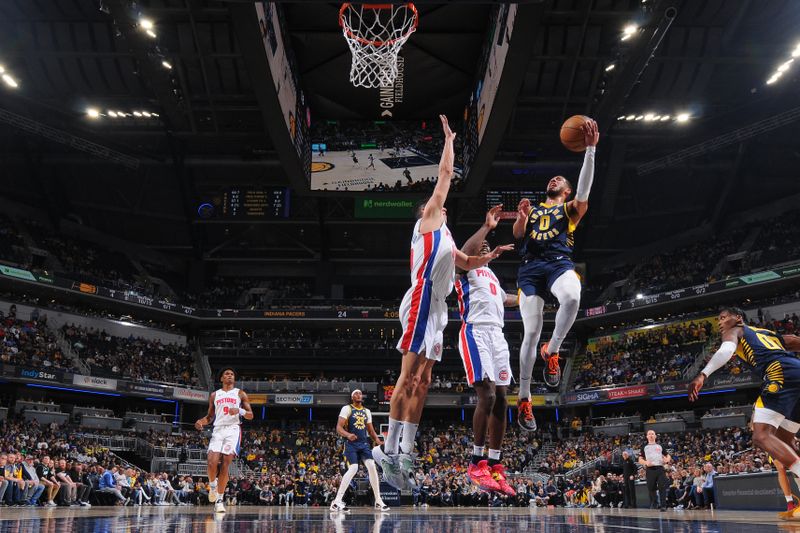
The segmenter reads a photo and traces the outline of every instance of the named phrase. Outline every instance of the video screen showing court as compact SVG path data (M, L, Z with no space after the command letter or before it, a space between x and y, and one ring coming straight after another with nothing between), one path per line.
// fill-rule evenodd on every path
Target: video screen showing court
M438 167L443 147L443 136L441 124L437 117L430 120L414 121L346 121L330 120L312 124L311 131L311 189L321 191L379 191L432 191L438 176ZM463 175L461 161L461 144L457 136L455 149L456 155L454 176L451 185L451 190L457 190L463 185ZM451 127L458 132L461 125L451 123Z

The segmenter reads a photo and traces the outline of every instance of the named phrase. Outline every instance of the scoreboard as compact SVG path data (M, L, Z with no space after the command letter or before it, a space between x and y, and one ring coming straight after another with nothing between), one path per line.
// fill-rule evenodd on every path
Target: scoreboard
M223 194L222 211L222 218L245 219L276 219L289 217L290 198L289 189L285 187L259 188L234 188L227 189Z
M503 210L501 214L501 219L507 219L516 218L516 212L517 206L523 198L529 199L532 205L537 205L538 203L546 201L547 197L545 191L519 190L486 190L486 208L487 210L496 205L503 204Z

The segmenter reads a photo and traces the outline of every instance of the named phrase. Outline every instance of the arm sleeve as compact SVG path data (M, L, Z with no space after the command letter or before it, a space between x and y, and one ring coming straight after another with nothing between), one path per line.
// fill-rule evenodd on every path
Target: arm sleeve
M372 415L370 410L369 409L365 409L367 418L366 419L366 423L372 423Z
M339 416L341 418L348 419L350 415L351 410L349 405L344 405L340 411Z
M579 175L576 191L576 195L575 200L583 202L587 202L593 180L594 172L594 164L596 147L592 146L587 146L585 153L584 162Z
M711 358L701 372L707 377L708 377L714 372L725 365L732 357L736 350L736 343L729 341L725 341Z

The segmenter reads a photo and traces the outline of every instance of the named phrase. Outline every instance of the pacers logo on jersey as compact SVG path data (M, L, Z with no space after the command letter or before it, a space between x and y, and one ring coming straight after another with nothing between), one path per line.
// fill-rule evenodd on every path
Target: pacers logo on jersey
M560 234L560 230L556 227L556 222L560 221L564 216L563 212L557 209L536 209L531 212L529 221L532 229L530 235L533 240L542 241L550 240Z
M355 413L354 416L354 427L357 429L365 429L366 427L366 416L362 413Z

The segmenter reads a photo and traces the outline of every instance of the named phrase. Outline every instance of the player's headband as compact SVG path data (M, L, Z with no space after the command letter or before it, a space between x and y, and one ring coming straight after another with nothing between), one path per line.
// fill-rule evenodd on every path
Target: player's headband
M363 392L359 389L357 389L351 392L351 400L356 393L361 393Z

